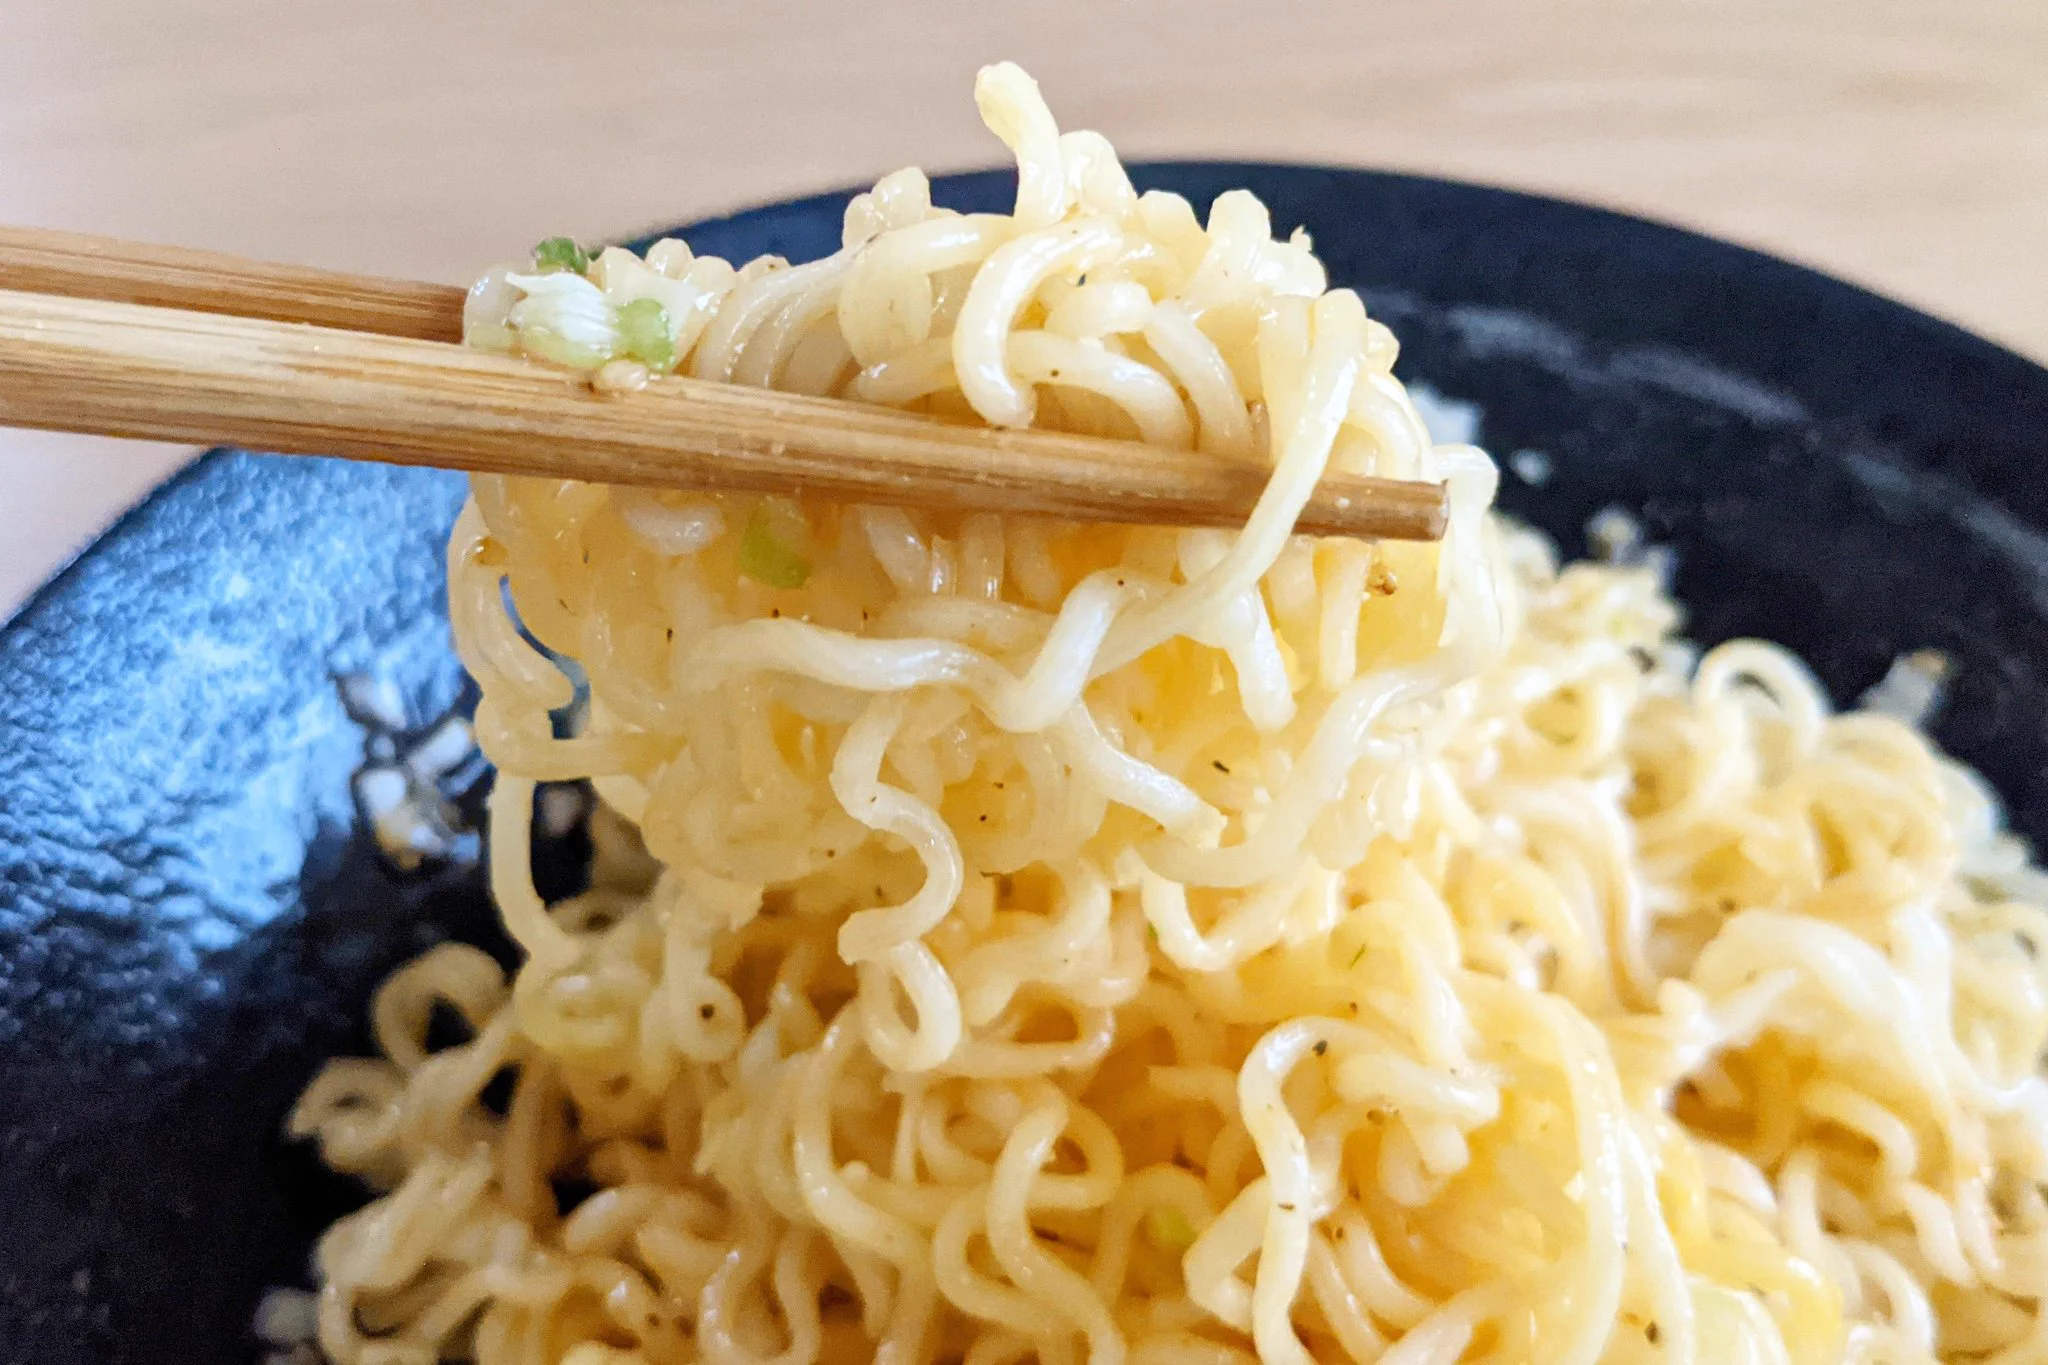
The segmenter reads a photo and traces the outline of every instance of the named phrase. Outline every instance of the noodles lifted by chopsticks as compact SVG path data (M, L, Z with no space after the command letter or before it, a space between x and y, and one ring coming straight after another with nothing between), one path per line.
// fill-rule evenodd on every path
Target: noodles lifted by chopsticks
M1435 447L1396 378L1394 338L1245 192L1210 207L1134 189L1099 135L1059 132L1027 76L1007 64L982 72L976 99L1020 170L1012 215L943 212L915 170L889 176L847 208L843 249L808 265L550 246L531 269L492 271L471 294L470 340L586 369L625 389L666 371L1270 459L1271 484L1242 532L1171 531L479 478L449 550L451 615L493 761L492 886L525 961L510 981L478 950L446 944L393 975L375 1001L379 1058L334 1061L301 1101L292 1126L383 1193L321 1242L319 1342L336 1362L879 1362L2036 1361L2048 1358L2048 1105L2042 884L1981 786L1897 720L1831 711L1793 658L1752 642L1689 658L1652 569L1556 564L1538 540L1490 517L1494 468L1475 448ZM1454 514L1440 546L1296 539L1293 517L1326 469L1449 481ZM536 784L588 778L602 797L592 888L550 907L528 875ZM588 676L581 726L556 733L573 686L521 628ZM469 1021L469 1041L430 1053L426 1024L445 1005Z

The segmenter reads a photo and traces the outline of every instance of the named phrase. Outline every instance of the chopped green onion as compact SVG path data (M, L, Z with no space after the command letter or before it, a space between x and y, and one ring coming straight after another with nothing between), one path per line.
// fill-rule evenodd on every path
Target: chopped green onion
M549 237L534 248L534 263L544 272L559 270L571 271L580 275L586 272L591 262L591 256L570 237Z
M799 547L786 538L790 526L778 527L777 522L794 523L798 520L792 512L780 518L767 499L755 506L743 530L738 550L738 567L742 574L770 587L789 589L801 587L808 579L812 566Z
M526 354L572 369L585 370L596 369L612 358L611 354L601 349L569 340L550 328L532 325L517 330L516 336L519 349Z
M1186 1215L1180 1209L1167 1205L1159 1205L1150 1209L1145 1218L1145 1228L1148 1239L1160 1249L1176 1253L1184 1251L1196 1241L1196 1232Z
M652 298L639 298L629 302L619 309L617 320L623 354L660 373L673 371L677 361L668 313L660 302Z

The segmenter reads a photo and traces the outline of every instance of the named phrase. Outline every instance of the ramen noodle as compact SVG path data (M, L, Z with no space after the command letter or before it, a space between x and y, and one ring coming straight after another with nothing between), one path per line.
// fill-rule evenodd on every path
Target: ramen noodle
M498 774L490 805L490 878L519 969L450 942L396 972L374 999L375 1057L331 1062L291 1120L378 1197L328 1231L318 1249L318 1344L334 1362L1060 1363L2048 1361L2048 1116L2044 885L1982 784L1892 715L1835 712L1797 660L1760 642L1689 650L1653 555L1560 567L1541 540L1491 515L1495 468L1476 448L1434 444L1394 371L1395 338L1249 195L1137 194L1101 136L1059 132L1028 76L1006 64L980 73L976 102L1019 170L1012 213L950 213L906 170L850 202L840 251L805 265L551 244L472 291L469 342L578 369L618 401L669 373L1269 460L1271 482L1240 531L1173 530L478 476L449 546L449 606L460 654L482 688L474 728ZM1450 529L1439 545L1295 537L1294 517L1327 470L1446 482ZM546 905L530 870L537 788L576 780L598 793L589 889ZM467 1039L430 1048L429 1023L453 1010Z

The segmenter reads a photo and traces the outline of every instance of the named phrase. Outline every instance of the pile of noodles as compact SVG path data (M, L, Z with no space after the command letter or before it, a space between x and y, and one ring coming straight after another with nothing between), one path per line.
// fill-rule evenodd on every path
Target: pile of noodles
M1544 544L1490 517L1494 468L1477 449L1433 445L1393 368L1394 339L1244 192L1199 211L1177 195L1136 192L1098 134L1060 132L1021 70L984 70L976 100L1020 172L1014 214L951 214L906 170L851 202L841 251L811 264L697 258L679 241L491 273L471 295L470 340L580 368L622 401L666 372L1271 459L1271 484L1240 533L1103 526L479 477L449 547L450 607L460 653L482 687L475 728L498 770L489 840L492 887L524 961L510 979L481 951L446 944L393 975L373 1009L380 1056L330 1064L293 1121L381 1194L320 1244L318 1342L341 1365L478 1362L1451 1362L2048 1361L2048 1086L2042 883L1981 785L1894 718L1832 711L1795 659L1755 642L1690 656L1653 567L1554 563ZM1454 515L1441 546L1295 538L1293 517L1326 469L1449 481ZM601 795L592 888L547 906L529 875L536 784L579 779ZM429 1018L457 1010L474 1036L430 1052Z

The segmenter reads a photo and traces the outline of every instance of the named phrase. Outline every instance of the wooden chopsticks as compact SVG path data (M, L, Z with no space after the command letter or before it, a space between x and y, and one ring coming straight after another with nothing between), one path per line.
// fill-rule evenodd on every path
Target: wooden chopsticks
M1214 526L1241 525L1266 481L1262 466L1123 441L968 426L851 403L669 376L623 397L598 396L578 375L461 347L461 289L244 261L232 256L118 242L76 234L0 228L0 424L206 443L503 473L679 488L818 493L914 506L1055 514L1080 520ZM1302 533L1435 540L1445 525L1443 490L1434 484L1332 475L1324 479L1297 523Z
M88 234L0 226L0 290L133 303L156 307L264 319L430 341L461 342L464 291L460 288L250 260L228 254L134 242Z

